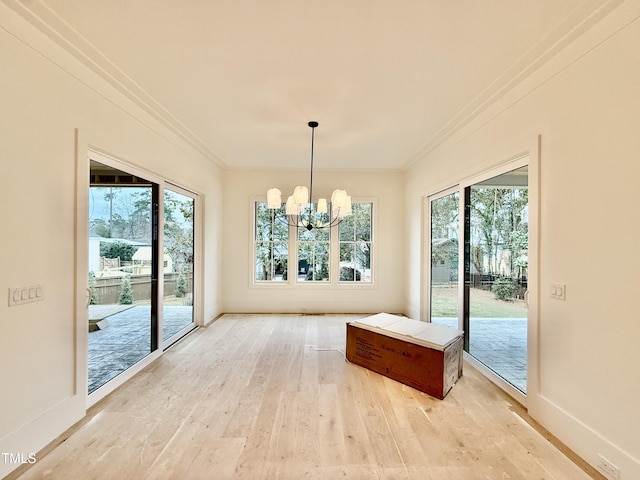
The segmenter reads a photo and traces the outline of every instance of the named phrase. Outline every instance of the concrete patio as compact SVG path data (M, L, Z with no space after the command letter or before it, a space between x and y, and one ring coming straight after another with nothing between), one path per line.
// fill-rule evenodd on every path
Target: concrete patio
M90 318L106 321L104 328L93 332L89 332L88 347L88 392L92 392L139 361L150 353L150 305L105 305L105 306L90 306ZM163 339L169 338L190 324L192 320L192 306L163 306Z
M471 318L469 330L471 335L469 349L470 354L519 390L526 393L527 371L527 318ZM437 317L432 322L457 328L457 319Z

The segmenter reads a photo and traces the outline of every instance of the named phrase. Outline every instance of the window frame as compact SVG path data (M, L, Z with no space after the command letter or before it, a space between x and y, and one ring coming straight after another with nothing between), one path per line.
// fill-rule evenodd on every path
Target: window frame
M258 245L266 242L257 239L257 222L258 204L263 202L266 206L266 198L262 197L256 197L251 199L250 206L252 210L251 219L251 228L250 232L252 239L251 244L252 282L253 285L282 285L290 284L291 264L291 236L292 232L290 226L286 226L287 236L286 242L287 248L287 265L286 269L287 275L287 280L278 280L274 279L268 280L259 280L257 277L257 253ZM271 243L284 243L283 239L276 241L268 241Z
M365 203L371 204L371 230L369 243L373 251L370 260L371 281L367 282L359 281L339 281L340 259L340 244L338 227L332 228L329 243L329 281L298 281L297 277L298 253L298 237L297 226L288 226L287 280L257 280L256 273L257 264L256 259L257 246L256 229L257 214L256 203L266 203L266 196L251 196L249 204L250 213L249 218L250 223L249 227L251 239L249 248L250 268L250 286L256 288L282 288L286 285L290 288L328 288L351 289L374 288L376 284L376 259L378 250L375 246L377 235L377 197L360 197L352 199L352 204Z
M340 224L337 228L335 237L337 237L338 263L337 281L339 285L371 285L374 281L374 275L373 260L374 254L377 250L374 246L374 225L375 207L373 201L353 201L351 206L362 205L370 205L369 240L367 241L358 240L357 238L347 241L342 241L340 237ZM350 245L355 249L358 243L368 244L370 249L369 266L369 272L370 280L366 281L362 280L340 280L340 274L341 267L340 262L341 248L343 244ZM354 271L357 266L357 261L354 260L355 264ZM355 223L354 226L354 237L358 237L355 234Z
M335 232L331 231L333 228L328 230L328 240L304 239L300 239L301 234L306 235L303 227L298 226L296 227L290 227L294 233L293 246L295 253L295 259L296 273L294 277L294 283L301 285L311 284L314 285L324 285L332 283L334 270L333 265L334 264L333 257ZM314 250L319 245L326 245L328 249L327 255L328 257L328 278L325 280L308 279L303 280L299 280L298 276L299 270L300 255L299 254L302 244L310 244ZM321 229L326 231L328 229Z

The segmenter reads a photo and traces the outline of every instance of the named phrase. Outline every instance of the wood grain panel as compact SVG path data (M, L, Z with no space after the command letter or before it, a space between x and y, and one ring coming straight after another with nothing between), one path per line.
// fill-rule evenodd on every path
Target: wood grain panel
M225 315L209 326L198 330L165 353L161 358L89 410L87 418L59 438L46 455L38 454L36 465L23 467L7 479L196 479L325 479L329 478L445 480L494 479L522 479L575 480L592 478L548 440L515 402L466 364L465 374L442 401L410 387L345 361L346 324L359 316Z

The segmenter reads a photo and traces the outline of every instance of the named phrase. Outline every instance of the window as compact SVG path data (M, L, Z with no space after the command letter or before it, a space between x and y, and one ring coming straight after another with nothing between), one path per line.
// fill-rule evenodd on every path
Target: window
M330 278L330 252L331 228L316 228L310 231L303 227L297 227L298 232L297 239L298 263L298 272L297 277L298 281L311 282L329 282Z
M284 211L284 207L278 210L269 210L266 202L255 202L255 281L262 282L287 281L288 250L289 232Z
M352 204L353 214L343 219L339 226L332 228L314 228L310 230L302 226L290 226L283 206L277 210L268 209L266 201L254 201L254 283L259 284L275 283L322 284L372 284L373 202L360 202ZM317 220L318 225L329 224L329 215L324 213L324 217Z
M340 261L339 282L360 282L371 283L372 223L372 203L353 203L353 215L345 218L339 226Z

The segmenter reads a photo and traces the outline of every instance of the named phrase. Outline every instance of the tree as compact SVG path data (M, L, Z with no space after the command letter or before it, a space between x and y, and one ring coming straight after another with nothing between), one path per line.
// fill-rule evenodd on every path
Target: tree
M90 294L90 300L89 304L94 305L98 304L98 297L96 281L95 273L93 271L89 271L88 276L88 282Z
M528 190L524 188L497 188L473 187L471 191L472 235L472 261L478 272L482 274L498 275L503 273L513 277L517 275L518 271L517 259L522 257L527 248L527 237L526 208L528 204Z
M151 187L129 187L91 187L91 193L92 205L94 196L102 194L103 199L108 203L108 217L91 219L91 225L95 232L106 238L123 238L151 241Z
M340 267L340 281L361 281L361 272L353 267Z
M183 269L180 269L179 274L176 281L176 291L175 295L177 298L181 298L185 296L187 293L187 282L184 274L182 270Z
M129 235L127 238L142 240L151 241L151 207L152 193L151 188L145 188L141 189L135 189L127 198L126 206L129 214L127 218L129 229Z
M310 231L303 227L297 227L298 243L298 260L308 264L308 268L305 279L309 281L323 281L328 280L329 274L330 231L327 229L315 228ZM328 222L328 215L321 221Z
M164 245L178 271L183 272L186 264L193 265L194 247L194 240L193 217L194 201L193 199L169 190L165 190L164 201Z
M431 202L431 235L432 239L447 240L453 238L457 239L459 211L459 192L454 192L450 194L439 198Z
M256 280L273 280L277 272L282 271L286 271L288 259L288 226L283 221L285 218L284 207L277 210L268 209L266 202L257 202L255 206L256 222L255 220L256 256Z
M98 235L105 238L111 238L111 230L108 222L103 219L95 219L90 222L91 229Z
M119 304L125 305L129 305L133 304L133 295L131 283L129 274L122 277L121 284L121 289L119 299Z
M362 277L359 269L370 269L371 255L372 203L353 203L352 215L345 217L340 224L339 228L340 252L340 262L345 263L349 263L351 267L342 267L340 270L340 281L360 281Z
M455 272L457 276L458 262L458 242L459 220L459 192L454 192L436 199L431 202L431 261L432 266L448 264L451 272Z
M131 262L133 256L137 250L137 247L125 242L119 241L114 242L100 242L100 255L107 258L120 258L120 262Z
M517 289L515 284L512 280L504 278L498 278L493 282L492 286L492 290L497 300L507 301L511 301L515 298Z

